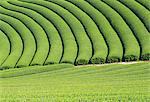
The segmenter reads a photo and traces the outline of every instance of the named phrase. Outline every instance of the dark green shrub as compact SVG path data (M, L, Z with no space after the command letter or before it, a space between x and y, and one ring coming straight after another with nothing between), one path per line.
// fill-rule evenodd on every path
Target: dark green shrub
M82 59L78 60L75 64L76 65L84 65L88 64L89 61L84 59Z
M32 0L28 1L29 0L23 0L23 2L27 2L32 3L33 6L34 4L34 9L33 7L31 8L37 11L37 12L41 12L45 17L54 22L56 22L53 24L56 24L60 31L60 35L62 35L62 39L64 42L64 54L61 61L62 62L71 60L75 60L76 57L76 61L80 60L81 59L90 60L90 59L92 55L92 48L91 43L85 31L83 26L77 18L75 17L69 12L60 6L50 2L42 1L36 1ZM60 19L57 18L59 17L56 17L56 14L58 14L57 16L59 15L70 27L72 32L72 35L74 35L75 39L73 38L69 38L70 34L69 36L65 34L69 33L69 31L67 31L66 24ZM72 40L76 41L76 42L78 45L78 57L77 54L77 45L76 47L72 45L69 41L69 39ZM70 57L73 56L74 56L74 58ZM36 3L36 8L35 6ZM71 62L74 63L73 61ZM62 27L63 25L63 29ZM43 12L44 11L46 12ZM67 47L68 46L70 47Z
M127 55L129 56L125 56L123 60L123 61L127 62L132 61L137 61L139 58L137 56L133 55Z
M146 54L141 56L141 60L150 60L150 54Z
M104 64L106 60L101 58L92 58L91 61L92 64Z
M110 58L107 58L107 62L110 63L120 62L122 60L119 58L114 56Z

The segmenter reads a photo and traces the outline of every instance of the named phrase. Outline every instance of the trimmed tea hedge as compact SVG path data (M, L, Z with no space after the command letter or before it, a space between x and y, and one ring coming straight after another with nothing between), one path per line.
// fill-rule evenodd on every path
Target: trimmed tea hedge
M6 69L15 67L15 66L17 63L22 53L23 49L23 44L21 39L19 35L13 27L7 23L1 20L0 21L0 30L1 30L8 36L10 40L11 46L10 54L9 55L2 65L1 64L2 69Z
M22 67L38 65L44 65L64 63L69 63L73 65L96 64L110 63L123 61L150 60L150 1L148 0L2 0L0 3L0 70L12 68L18 68Z
M88 0L87 1L102 13L104 14L111 24L116 31L122 42L124 49L124 55L123 59L125 61L129 61L138 60L140 55L140 48L138 43L131 30L126 23L118 13L116 12L110 7L101 1L97 0L91 0L93 1ZM112 62L113 61L113 62L118 60L119 61L123 60L121 59L117 59L115 56L113 59L108 60L108 62ZM112 60L114 59L114 61Z
M1 38L0 43L0 68L1 70L1 66L4 61L5 61L8 56L10 52L10 42L8 37L0 30L0 40ZM1 16L0 15L0 17L1 17Z
M24 46L23 51L23 52L21 57L17 63L16 67L30 66L28 65L30 64L35 53L36 47L35 41L33 36L29 29L21 22L18 20L12 17L6 15L0 14L0 19L3 20L12 26L19 34L23 42L23 48Z
M8 15L18 19L24 23L30 30L34 36L36 41L37 47L36 52L32 61L30 65L43 65L47 57L47 56L49 49L49 44L46 36L44 31L39 24L34 21L34 20L23 14L15 11L10 11L9 9L11 9L10 4L9 4L6 2L0 2L0 4L3 8L4 7L8 9L5 9L0 10L0 13Z
M31 6L27 4L29 3L25 3L17 1L13 1L11 2L12 1L8 2L14 5L16 5L16 8L15 6L13 7L12 8L17 11L20 12L21 12L27 15L38 23L43 28L46 33L49 40L50 49L49 53L45 62L46 65L49 64L59 63L60 60L62 55L62 48L63 50L61 39L57 30L52 23L48 21L48 20L38 13L30 9L27 9L25 5L29 6ZM19 6L21 7L18 7Z
M77 45L75 41L75 39L70 28L66 22L57 14L51 10L50 10L47 8L34 4L30 3L30 6L26 6L26 7L31 9L41 14L42 15L54 24L60 34L60 35L62 39L64 48L63 51L63 55L61 61L63 63L68 63L66 62L74 64L75 59L77 54ZM30 1L28 2L32 2L34 1Z
M109 60L114 58L115 57L119 59L122 59L123 54L123 50L121 42L117 34L111 26L110 24L104 15L97 10L88 3L84 1L78 0L67 0L69 1L73 3L73 4L77 6L89 15L97 25L99 29L102 33L102 35L103 35L108 46L108 50L109 50L107 59L109 62ZM94 58L93 60L95 61Z
M103 1L105 2L113 8L121 15L132 30L137 38L140 44L142 50L141 51L141 60L149 60L150 58L150 35L146 28L145 29L144 25L134 13L128 8L119 2L115 0L110 0L112 1L107 0ZM138 51L133 48L131 49L136 51ZM132 41L134 40L129 39Z
M136 1L142 5L150 11L150 0L134 0Z
M87 36L85 31L84 30L84 29L80 22L70 13L66 10L59 6L58 5L42 1L29 1L38 5L44 6L45 7L50 9L48 10L53 10L53 12L55 12L61 16L64 20L70 27L76 39L75 39L78 44L79 50L78 49L78 54L75 64L77 65L80 60L82 62L78 64L88 64L90 58L92 53L92 49L90 41ZM62 62L64 62L63 60Z
M73 14L71 15L73 15L78 18L78 19L83 25L87 33L87 34L89 37L93 46L93 55L91 59L91 61L93 64L96 63L103 63L105 62L108 51L107 46L102 35L98 29L96 25L93 21L86 13L82 11L77 7L70 3L66 1L62 1L56 0L55 1L49 0L50 1L57 4L61 6L67 10ZM98 42L101 41L101 43Z
M141 5L135 1L131 0L119 0L120 2L124 4L124 5L132 10L141 20L144 24L148 31L150 32L150 11L145 8Z

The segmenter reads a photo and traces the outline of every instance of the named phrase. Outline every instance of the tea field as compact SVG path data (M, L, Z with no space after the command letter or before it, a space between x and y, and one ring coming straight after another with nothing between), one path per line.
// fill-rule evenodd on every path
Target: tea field
M150 0L0 0L0 102L77 102L150 102L150 59Z

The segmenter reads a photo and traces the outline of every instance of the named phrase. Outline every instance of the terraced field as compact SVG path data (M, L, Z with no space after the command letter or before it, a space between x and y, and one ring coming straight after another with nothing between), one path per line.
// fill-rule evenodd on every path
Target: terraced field
M149 89L149 84L148 80L150 76L149 73L150 63L150 0L0 0L0 90L0 101L9 102L32 102L40 102L43 100L43 102L67 102L128 102L130 101L135 102L150 102L150 97L148 93Z
M5 69L17 67L21 67L37 65L43 65L63 63L68 63L76 65L93 64L97 64L117 62L125 61L126 62L131 61L146 60L150 60L150 13L148 4L149 0L129 0L124 1L120 0L55 0L3 0L0 3L0 21L1 39L3 39L0 44L6 46L2 46L0 53L0 63L1 69Z

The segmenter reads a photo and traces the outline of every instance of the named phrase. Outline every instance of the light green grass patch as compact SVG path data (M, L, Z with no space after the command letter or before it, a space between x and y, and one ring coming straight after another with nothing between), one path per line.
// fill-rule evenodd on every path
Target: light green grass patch
M146 63L124 64L117 64L101 66L92 66L78 67L74 67L69 65L65 66L63 65L45 66L43 69L48 71L43 71L36 74L33 74L15 77L5 78L0 78L0 101L3 102L149 102L150 100L150 96L148 91L150 83L149 82L150 73L149 75L150 68L150 63L148 62L144 62ZM23 68L21 69L14 69L4 71L4 73L12 73L19 70L24 70L24 72L30 68ZM31 70L29 70L34 72L36 68L37 67L37 71L41 68L42 71L42 67L38 67L36 66ZM3 71L0 72L1 73L3 73Z

